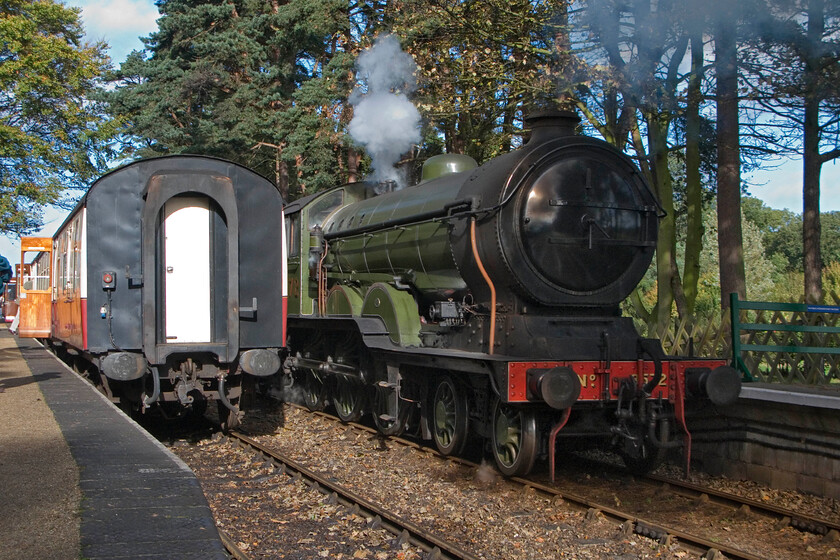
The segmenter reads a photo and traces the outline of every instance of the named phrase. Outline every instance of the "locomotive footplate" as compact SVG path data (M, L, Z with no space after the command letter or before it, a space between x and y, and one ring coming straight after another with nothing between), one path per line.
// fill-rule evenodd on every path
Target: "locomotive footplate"
M613 437L632 447L645 440L658 449L683 445L686 473L690 463L691 435L686 425L685 412L685 395L705 397L717 402L732 401L737 397L740 387L737 383L730 386L720 380L728 381L732 373L724 360L712 360L670 359L661 361L661 375L657 377L657 361L640 359L631 361L570 361L508 362L507 367L507 403L545 402L560 413L553 421L548 440L549 463L553 480L557 438L569 421L574 403L606 403L615 408L616 424L613 428ZM657 431L664 424L666 432L669 417L676 421L682 440L670 441L658 438ZM725 399L721 399L712 391L699 387L701 379L719 379L708 382L727 394ZM639 400L651 403L645 412L636 404ZM545 380L549 375L555 378L547 386ZM575 384L574 392L567 387Z
M507 367L507 402L514 403L538 402L544 400L529 387L529 375L533 377L536 372L564 369L573 371L580 384L580 394L576 402L612 401L618 398L621 383L623 379L630 378L635 379L639 389L655 378L655 362L651 360L635 360L633 361L613 361L606 367L603 361L556 361L534 362L508 362ZM655 387L650 391L648 398L656 399L661 397L674 403L677 383L685 390L685 376L687 370L699 370L712 371L727 364L724 360L667 360L662 362L663 374Z

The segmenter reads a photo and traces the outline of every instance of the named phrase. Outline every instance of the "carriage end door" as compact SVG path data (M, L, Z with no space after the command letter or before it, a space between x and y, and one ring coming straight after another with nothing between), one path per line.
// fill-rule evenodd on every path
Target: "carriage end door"
M199 196L178 197L170 198L165 204L163 229L164 241L164 266L163 277L165 306L164 333L167 343L206 343L212 340L211 263L212 258L211 213L209 199Z

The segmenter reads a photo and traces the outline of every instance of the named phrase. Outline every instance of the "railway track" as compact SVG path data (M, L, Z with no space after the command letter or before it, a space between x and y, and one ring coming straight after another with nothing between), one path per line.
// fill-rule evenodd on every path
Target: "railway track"
M441 537L389 511L382 506L363 497L296 462L292 459L274 450L270 449L242 433L232 431L227 435L241 446L249 448L260 454L267 460L272 462L287 475L300 479L313 488L329 496L333 502L343 504L354 512L373 519L373 527L381 527L397 537L399 544L407 542L425 551L429 560L479 560L476 556Z
M667 476L654 474L635 477L636 482L644 483L657 487L662 491L670 492L688 499L698 504L708 503L727 507L740 516L753 515L763 516L774 520L777 529L789 526L800 531L826 537L829 540L840 540L840 523L761 501ZM576 460L579 464L600 469L619 476L625 476L626 472L620 467L613 464L579 457Z
M667 544L676 538L682 547L691 553L699 555L710 560L718 558L721 553L731 560L762 560L762 557L714 542L708 539L682 531L610 506L592 500L582 495L565 491L531 479L516 477L506 478L523 486L525 490L532 489L555 499L559 498L569 504L586 510L587 518L592 518L600 514L620 525L625 535L636 534ZM438 454L434 450L402 438L392 438L402 444L416 448L428 453ZM470 467L479 468L478 464L459 458L444 458ZM357 425L358 428L371 431L367 426Z
M665 485L663 488L697 500L701 502L706 501L728 506L742 514L755 514L762 515L775 519L777 529L789 525L799 530L821 535L833 540L840 540L840 523L834 522L781 507L721 491L664 476L650 474L646 478L649 482Z
M217 528L222 543L228 553L235 560L251 560L247 554L239 548L230 536L220 528Z
M636 534L657 540L663 543L669 543L675 540L687 551L707 559L718 558L722 553L726 558L744 560L759 560L765 557L697 535L592 499L583 494L571 492L534 479L514 477L506 479L555 499L559 498L572 505L585 510L587 517L602 515L618 524L626 535ZM739 515L761 515L775 520L775 528L780 529L786 526L824 536L835 541L840 533L840 525L798 512L770 504L766 504L736 495L666 477L653 475L647 478L648 484L657 485L661 491L667 491L689 499L699 505L707 502L729 507ZM478 468L479 464L457 457L443 457L434 449L405 438L391 437L390 441L472 468ZM340 423L372 434L376 434L376 429L357 423ZM322 412L315 414L338 424L339 420L332 415Z

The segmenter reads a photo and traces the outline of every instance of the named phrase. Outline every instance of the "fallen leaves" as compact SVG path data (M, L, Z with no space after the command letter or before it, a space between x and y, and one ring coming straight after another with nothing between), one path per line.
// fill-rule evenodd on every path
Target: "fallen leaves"
M616 526L599 516L587 523L582 513L571 508L562 498L548 499L533 492L524 492L496 474L492 467L470 468L442 461L437 457L365 434L356 434L347 426L287 407L283 430L267 424L255 439L277 449L370 500L384 504L393 513L461 544L480 558L514 560L544 558L687 559L686 552L643 538L627 540L617 534ZM253 558L334 558L338 560L418 560L423 553L407 544L399 545L395 536L374 527L371 519L350 512L344 506L326 503L326 497L302 484L290 482L288 478L233 445L217 444L179 447L178 451L197 472L203 471L202 482L219 525L247 547ZM633 499L610 487L604 495L604 502L625 505ZM604 482L599 476L581 475L581 483L594 487ZM736 529L723 528L720 534L736 535ZM775 493L759 497L766 502L775 498ZM480 481L480 470L493 484Z

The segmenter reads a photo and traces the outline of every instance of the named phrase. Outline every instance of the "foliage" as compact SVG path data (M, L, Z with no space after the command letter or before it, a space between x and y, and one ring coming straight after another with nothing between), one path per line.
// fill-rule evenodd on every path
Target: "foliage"
M754 167L760 160L782 153L800 153L811 163L803 177L806 206L804 229L800 218L798 245L819 236L819 217L809 201L818 200L819 172L815 165L837 156L837 106L840 15L838 4L819 0L792 3L781 0L750 0L739 3L723 2L697 3L675 0L653 4L592 0L579 5L571 18L577 64L570 86L590 124L608 141L619 147L630 146L655 188L668 215L661 225L657 254L658 298L646 302L634 297L635 312L648 321L667 322L674 301L681 316L690 316L694 311L696 264L692 260L704 231L696 217L704 195L713 192L726 197L723 206L718 199L721 252L726 258L719 272L734 289L740 290L742 234L738 207L739 167ZM796 263L790 250L797 243L786 229L767 236L768 250L779 261L783 247L792 266L803 266L801 249ZM711 113L711 102L729 99L726 110L718 105L716 130L700 115ZM692 250L684 251L682 277L675 261L677 244L685 242ZM687 163L685 176L672 174L675 155ZM719 188L699 187L700 177L717 179ZM814 142L814 121L809 129L809 113L818 126L819 140ZM814 263L804 258L805 270L814 269ZM724 138L728 138L725 149L714 149ZM729 65L723 65L723 54L729 55ZM700 151L688 152L698 141ZM681 217L690 208L688 220Z
M112 78L116 88L108 97L113 115L124 121L124 156L132 157L177 153L199 153L226 158L246 165L281 183L281 177L304 182L311 177L322 176L315 182L321 187L338 181L334 156L335 134L323 126L322 118L334 125L328 110L349 93L347 66L338 37L349 33L346 4L335 0L301 0L282 4L243 0L223 3L205 0L162 0L158 4L162 17L158 20L159 30L145 40L148 57L139 51L132 54ZM291 163L298 168L290 176L282 167ZM316 89L309 81L318 80Z
M780 272L803 271L803 262L802 232L803 226L802 216L789 210L779 210L770 208L758 199L744 196L742 204L745 218L754 224L762 233L766 256ZM821 250L823 266L828 266L832 263L840 261L840 212L826 212L821 214ZM796 294L802 291L798 288Z
M719 263L716 214L714 204L710 204L703 213L704 242L700 257L700 275L694 317L702 322L712 320L721 314L720 281L718 273ZM773 300L777 295L776 287L778 280L784 276L765 253L764 242L765 234L759 226L748 219L745 212L743 223L746 270L746 280L749 300ZM641 302L646 306L651 306L656 302L658 289L654 263L639 287ZM624 311L636 319L638 325L652 332L661 329L662 325L654 323L645 324L645 318L640 316L628 301L623 303ZM685 242L682 238L677 245L677 258L680 263L684 252ZM673 320L680 318L673 308L668 319Z
M800 270L788 270L777 277L768 300L772 301L783 302L799 303L804 301L803 279L804 273ZM823 268L822 277L824 292L823 303L834 305L837 300L834 296L840 297L840 262L833 262Z
M293 183L297 186L290 191L293 196L309 194L330 188L346 180L344 165L348 146L351 142L344 134L344 129L352 116L346 98L352 88L352 71L354 59L349 53L336 53L322 71L321 75L304 81L293 95L293 104L279 119L278 128L289 133L284 137L285 146L283 157L287 164L297 170Z
M596 0L579 3L543 0L379 0L343 2L336 0L159 0L161 29L146 40L146 53L134 53L113 76L112 113L123 125L125 156L194 152L217 155L243 163L272 178L291 199L356 178L366 165L363 150L346 137L346 127L353 117L354 59L383 32L395 33L418 65L416 101L424 118L423 141L402 160L416 172L425 157L444 151L469 154L480 162L515 148L522 140L526 112L548 99L579 109L588 128L635 158L667 210L657 250L657 267L635 293L633 313L651 324L720 310L715 205L720 154L713 112L720 77L713 53L724 13L737 49L741 135L738 147L742 166L756 165L760 158L802 148L788 132L802 129L802 87L809 67L801 49L807 3L761 0L742 1L735 12L721 10L728 3L676 1L632 3ZM788 271L802 268L802 218L786 211L771 211L748 197L743 202L747 289L751 298L771 297L769 282L781 282ZM824 74L820 80L823 157L831 156L830 142L837 134L836 87L836 6L827 2L821 44L826 46ZM823 264L840 260L840 215L823 214ZM774 37L761 33L769 28L789 31ZM780 110L768 121L770 106Z
M405 46L414 57L419 68L417 101L428 120L427 134L430 139L439 138L439 143L432 141L431 152L443 149L451 153L466 153L481 162L510 150L521 133L523 113L534 105L538 99L550 98L555 92L550 77L551 66L556 60L552 16L564 4L542 0L486 0L482 2L466 2L459 0L405 0L400 3L393 30L405 38Z
M762 239L762 232L750 221L742 218L747 295L747 299L764 301L770 299L777 274L774 265L765 255ZM720 280L717 273L719 269L717 245L717 226L714 216L714 210L705 213L706 238L701 256L701 276L700 283L702 287L696 309L698 315L710 316L721 313Z
M766 150L775 153L802 155L806 147L803 143L803 129L805 125L805 97L812 96L817 100L818 118L815 123L818 129L818 143L812 147L823 162L840 157L836 139L840 129L840 122L837 118L840 102L840 4L823 0L792 2L788 0L765 0L762 14L758 18L741 54L742 78L749 94L748 100L762 111L766 125L761 136Z
M354 114L348 100L354 86L353 61L383 30L397 32L419 66L417 101L426 120L423 146L412 158L446 151L467 153L482 161L513 148L521 132L523 107L553 91L547 75L554 54L550 23L556 2L522 0L477 2L400 0L356 3L333 0L293 0L283 3L244 0L222 3L211 0L160 0L159 31L146 39L146 53L134 53L113 76L115 90L109 97L113 115L124 121L124 155L131 157L170 153L196 152L220 156L248 165L286 185L291 197L324 189L353 176L360 149L345 138L345 129Z
M97 80L109 63L102 43L91 45L82 43L83 32L79 9L66 7L51 0L6 0L0 8L0 35L3 39L3 47L0 51L0 214L0 233L8 235L24 235L40 228L44 206L52 204L67 207L73 204L72 196L65 196L67 189L83 189L89 180L101 172L110 153L108 143L113 131L99 104L92 101L92 95L98 88Z
M803 221L802 236L805 296L810 303L822 300L821 271L822 266L819 203L821 167L827 162L840 156L837 136L840 131L840 121L837 117L840 103L840 4L824 0L808 0L804 2L791 2L783 0L767 0L756 42L743 58L759 69L753 87L754 97L767 114L766 119L778 128L776 146L803 155Z
M14 275L14 271L10 263L6 257L0 255L0 290L2 290L5 284L5 283L9 282Z
M713 28L718 12L711 6L676 0L655 6L649 3L619 3L608 0L595 0L585 3L569 17L575 64L563 85L575 94L578 106L591 126L620 149L632 150L657 195L664 211L657 248L657 298L645 306L639 296L634 299L635 311L648 322L668 323L674 303L681 317L693 314L697 295L698 261L703 231L702 222L703 192L715 192L707 186L709 179L720 176L714 159L722 155L713 149L715 138L709 122L700 116L709 108L710 82L705 79L709 65L703 40ZM689 251L684 250L682 272L677 263L677 243L686 240ZM675 156L686 164L684 176L671 174Z

